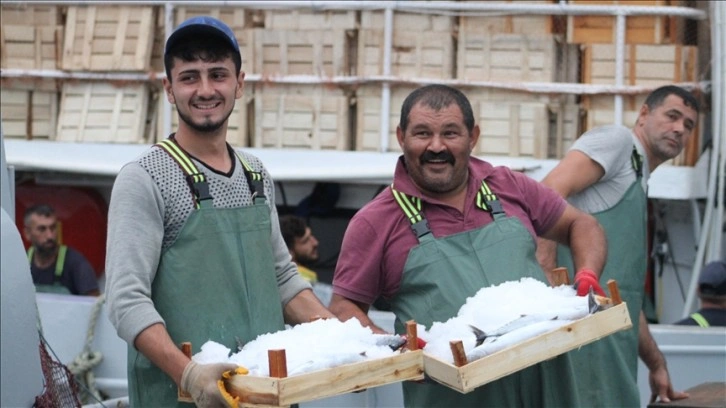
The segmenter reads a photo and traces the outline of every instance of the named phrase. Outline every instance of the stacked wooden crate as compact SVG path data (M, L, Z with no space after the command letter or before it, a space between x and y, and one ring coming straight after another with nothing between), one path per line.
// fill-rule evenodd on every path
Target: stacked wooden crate
M441 15L394 13L392 41L390 75L406 79L449 79L454 77L455 51L454 30L456 21L453 17ZM399 122L402 102L415 87L408 84L392 84L390 94L389 125L387 146L382 146L380 127L382 122L381 84L376 82L362 85L356 90L356 137L355 150L364 151L401 151L395 136L395 129ZM359 77L369 78L384 75L384 11L362 11L357 53L356 73Z
M44 5L30 6L13 4L15 5L2 5L0 16L0 68L5 69L54 70L59 69L63 32L60 8L53 5ZM10 138L33 139L51 139L55 138L58 110L58 100L59 94L56 81L51 79L17 79L3 78L0 90L0 109L4 136Z
M554 89L559 82L577 82L578 49L565 43L554 17L543 15L510 15L505 18L498 16L462 16L459 23L456 78L474 82L479 81L522 84L527 82L550 83ZM559 158L572 142L579 127L579 111L574 96L558 96L511 91L474 88L467 93L472 102L476 118L481 127L481 137L474 153L484 155L503 155L542 158ZM528 3L545 4L549 1L532 1Z
M652 88L664 85L698 81L698 47L682 44L684 22L682 18L667 16L627 16L625 26L625 47L623 73L623 85L641 86ZM581 45L582 54L582 82L587 84L608 85L616 85L615 70L616 51L615 38L615 16L569 16L568 21L568 41ZM591 95L582 98L582 106L586 113L584 130L614 123L615 117L614 95ZM623 95L623 124L630 127L634 125L647 94ZM666 0L632 1L608 1L604 0L588 1L579 0L574 3L619 4L633 6L672 6L679 5L677 1ZM692 165L691 160L685 161L683 157L694 157L693 153L685 151L673 163ZM695 147L685 147L691 150Z
M97 72L148 72L150 68L156 9L149 6L71 6L67 8L62 64L62 69L70 71ZM150 141L151 124L155 106L149 103L152 84L147 83L119 84L104 82L81 81L63 83L56 140L76 142L106 142L145 143Z
M324 78L351 76L356 24L356 12L343 10L330 11L294 10L266 10L257 13L260 28L254 28L254 61L250 68L253 73L266 77L296 76ZM323 83L271 84L263 81L251 87L253 98L251 138L253 147L262 147L340 150L350 150L352 137L351 133L350 98L352 91L346 88Z

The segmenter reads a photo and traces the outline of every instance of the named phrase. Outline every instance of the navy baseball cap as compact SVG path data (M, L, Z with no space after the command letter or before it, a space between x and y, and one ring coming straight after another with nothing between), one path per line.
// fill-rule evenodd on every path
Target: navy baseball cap
M702 271L699 280L699 290L702 295L718 296L722 296L726 295L726 261L714 261L707 264Z
M167 40L164 54L166 55L176 44L180 39L191 35L195 36L206 35L216 36L221 40L227 43L236 53L241 58L239 46L234 33L231 28L221 21L212 17L206 16L197 16L188 19L181 23L174 31Z

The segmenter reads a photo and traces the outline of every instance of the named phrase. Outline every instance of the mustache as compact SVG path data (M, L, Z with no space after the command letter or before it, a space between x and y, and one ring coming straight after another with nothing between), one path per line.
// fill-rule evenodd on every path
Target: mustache
M453 165L455 162L455 158L448 151L444 151L436 153L436 152L427 151L421 155L420 159L420 163L422 164L429 161L443 161Z

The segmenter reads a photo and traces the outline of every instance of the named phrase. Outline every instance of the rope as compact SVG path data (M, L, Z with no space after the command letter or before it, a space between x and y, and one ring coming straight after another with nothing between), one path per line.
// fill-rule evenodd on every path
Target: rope
M102 397L96 388L95 383L95 377L93 370L101 361L103 357L100 352L91 350L91 346L94 340L96 323L101 309L105 301L105 294L101 294L97 299L94 305L90 316L85 345L82 351L67 367L80 383L88 394L97 401L101 401Z

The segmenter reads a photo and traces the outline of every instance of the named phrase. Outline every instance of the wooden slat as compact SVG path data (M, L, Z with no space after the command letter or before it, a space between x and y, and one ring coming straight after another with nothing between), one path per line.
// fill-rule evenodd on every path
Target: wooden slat
M319 30L322 28L333 30L345 30L357 28L356 23L356 12L351 10L264 10L264 28L274 30Z
M39 87L38 90L21 87L11 88L4 85L0 90L0 115L2 119L3 131L4 136L8 138L33 139L52 139L55 135L57 122L58 100L58 92L53 90L47 91Z

